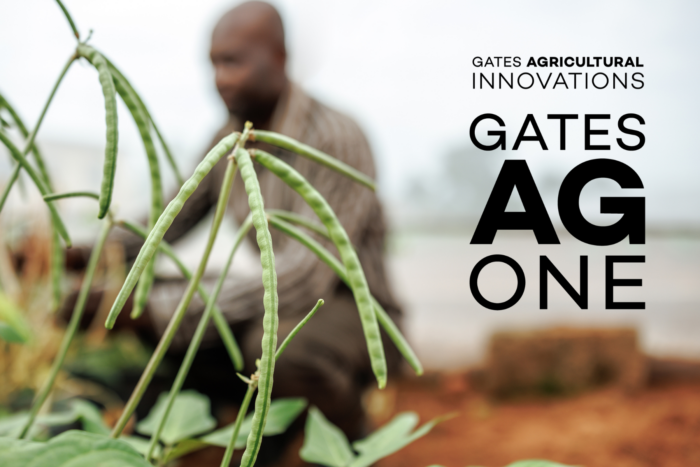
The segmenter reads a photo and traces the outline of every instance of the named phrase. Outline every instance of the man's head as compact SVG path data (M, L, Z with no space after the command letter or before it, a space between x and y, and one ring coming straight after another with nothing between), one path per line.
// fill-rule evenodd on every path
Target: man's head
M279 14L275 8L264 2L252 1L241 4L228 12L219 20L212 34L210 57L215 70L216 86L230 113L242 120L251 120L257 125L262 125L268 121L277 102L287 83L286 68L286 53L283 25Z

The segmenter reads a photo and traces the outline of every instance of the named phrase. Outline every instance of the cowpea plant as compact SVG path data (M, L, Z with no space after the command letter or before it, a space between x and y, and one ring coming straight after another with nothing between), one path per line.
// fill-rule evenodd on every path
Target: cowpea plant
M387 368L380 331L381 326L418 376L424 369L399 329L371 294L361 264L347 234L330 205L317 190L294 169L269 153L245 148L247 141L260 141L290 151L332 169L373 190L375 186L371 178L331 156L285 136L252 128L250 122L240 131L226 136L210 151L185 181L143 100L117 66L82 37L63 2L56 0L78 42L61 72L31 133L7 99L0 95L0 110L9 113L10 123L0 117L0 141L8 150L16 165L0 198L0 212L23 169L42 195L49 211L53 233L51 274L55 309L60 301L63 255L62 240L66 247L71 247L70 235L54 203L60 199L83 197L97 200L102 229L93 248L72 315L50 373L27 413L17 415L4 433L0 422L0 465L64 466L84 467L102 464L117 467L144 467L156 462L160 465L207 445L227 446L221 466L228 466L235 449L245 448L240 466L253 467L264 436L281 433L306 406L305 400L271 400L275 363L287 346L324 303L321 298L279 347L277 341L278 315L277 280L270 226L280 230L311 250L345 282L354 294L367 345L371 366L380 389L387 384ZM189 283L160 340L114 427L110 430L101 422L97 408L76 400L68 413L41 415L80 323L97 266L109 233L114 226L127 229L145 240L107 317L105 327L112 329L130 294L136 289L132 317L142 314L153 282L156 254L161 253L173 260ZM239 347L216 302L237 249L250 228L255 228L260 254L264 292L262 354L251 377L238 374L248 387L234 424L206 435L214 427L205 396L181 389L211 320L231 357L233 371L242 371L243 361ZM106 140L100 193L82 190L56 194L40 152L35 143L36 136L62 80L73 63L83 58L97 70L105 105ZM440 419L434 420L413 431L418 419L413 413L399 414L392 422L350 448L343 434L329 423L317 409L311 407L307 424L307 437L301 455L306 459L326 465L366 466L426 434ZM137 128L145 150L151 181L151 200L147 227L115 218L111 206L118 152L117 94L125 104ZM196 271L189 271L162 237L203 179L223 157L227 157L227 166L205 249ZM147 418L135 426L137 431L150 437L150 441L123 434L174 337L196 292L206 305L170 392L163 394ZM251 213L238 231L225 266L212 293L208 295L200 285L229 200L235 174L240 169ZM253 163L259 163L303 197L321 223L290 212L266 210ZM158 140L181 188L166 207L163 197L160 164L154 139ZM46 426L79 420L84 431L71 430L45 442L33 441L38 425ZM5 323L0 337L25 335L20 319ZM338 250L339 260L301 228L329 239ZM4 129L12 124L25 140L21 150ZM253 414L245 415L255 396Z
M248 378L240 375L248 387L239 415L231 430L223 465L228 465L234 449L241 447L241 435L247 434L241 465L252 466L256 459L275 405L271 400L275 362L300 329L323 305L322 298L281 345L277 345L278 307L276 270L269 225L271 217L306 227L330 239L339 251L341 276L355 296L366 339L372 367L380 389L386 385L387 369L379 328L383 326L418 374L423 373L420 364L396 326L372 297L363 271L347 233L326 201L301 175L269 154L246 150L248 140L263 141L294 152L335 170L372 189L375 183L365 175L326 154L279 134L256 130L248 123L243 130L224 137L206 156L187 180L183 180L169 150L142 99L121 71L96 48L82 40L74 21L61 1L57 1L79 43L64 67L31 134L5 97L0 97L0 108L7 110L13 123L27 140L21 151L4 129L0 129L0 141L9 151L16 165L0 200L1 210L21 171L25 170L42 195L51 215L54 237L63 239L66 246L70 248L70 237L54 203L60 199L83 197L98 200L98 216L103 225L92 251L81 289L60 349L47 380L12 436L15 440L3 439L0 460L29 457L33 451L49 460L49 453L74 443L80 447L72 451L76 456L85 449L100 451L101 458L114 457L115 465L139 465L151 460L163 462L214 439L221 443L222 435L194 440L178 449L168 445L169 457L165 458L161 443L169 440L171 413L177 413L181 388L210 321L214 322L229 352L235 371L242 369L242 356L227 324L215 303L238 246L250 228L255 228L263 272L264 306L262 352L257 371ZM113 226L125 228L143 237L145 241L108 315L105 326L112 328L129 295L136 288L132 317L142 314L153 281L155 256L159 252L171 258L190 282L161 339L110 435L113 440L101 440L93 436L105 436L104 430L89 435L68 433L43 444L27 440L51 391L78 328L104 244ZM100 193L81 191L55 193L40 152L34 142L41 124L62 80L74 61L84 59L96 69L105 103L106 140ZM118 136L117 94L124 102L142 138L151 177L151 199L148 226L144 228L128 221L115 219L110 209L117 162ZM220 159L226 156L228 162L208 240L198 268L193 272L188 271L163 239L164 234L198 185ZM164 356L195 293L200 294L206 306L174 383L146 424L140 424L141 432L152 436L141 457L134 457L133 440L121 442L122 433ZM251 214L239 230L225 268L211 296L206 294L200 283L220 227L238 168L244 183ZM292 213L277 212L267 213L253 165L255 161L266 167L301 195L319 217L321 225ZM154 138L159 141L180 185L180 190L174 199L164 207L160 169ZM61 277L62 247L54 241L52 276L58 285ZM246 411L255 396L254 412L246 419ZM26 157L31 153L34 157L34 165ZM68 453L65 462L74 460Z

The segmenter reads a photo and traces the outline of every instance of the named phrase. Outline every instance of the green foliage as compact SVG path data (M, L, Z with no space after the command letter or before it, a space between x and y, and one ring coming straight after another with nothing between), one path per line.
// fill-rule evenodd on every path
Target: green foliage
M345 435L339 428L329 422L321 412L313 406L309 411L306 425L304 445L300 451L300 455L302 459L308 462L318 463L330 467L344 467L349 466L355 456Z
M125 441L112 439L102 435L74 430L59 435L45 443L30 442L22 440L10 440L6 438L0 440L0 466L52 467L150 467L149 463Z
M167 445L172 445L180 441L209 431L216 426L216 421L210 414L210 402L207 397L193 390L179 392L173 404L160 438ZM159 397L157 402L146 418L137 425L136 430L140 433L148 435L153 434L165 410L168 398L168 393L163 393Z
M28 341L31 336L31 330L20 309L0 290L0 339L10 343L24 343Z
M304 444L299 455L307 462L315 463L330 467L369 467L379 460L399 450L428 433L435 426L447 417L438 417L423 425L414 431L418 421L418 417L415 413L407 412L399 414L387 424L364 439L357 441L351 446L344 434L341 430L327 420L323 414L313 406L309 411L309 416L307 420Z
M262 434L265 436L272 436L284 433L289 426L307 406L306 400L302 398L283 398L273 400L269 410L266 424ZM231 424L199 439L203 443L224 447L228 446L235 424ZM239 449L244 447L248 436L251 430L253 414L249 414L244 420L242 424L234 448Z
M234 428L234 423L195 439L195 436L211 431L216 425L216 421L210 414L210 403L207 397L195 391L186 390L177 395L160 438L167 448L164 453L158 446L151 453L157 460L164 454L163 462L168 462L181 456L211 445L226 447L230 441ZM306 407L307 403L304 398L283 398L272 401L263 435L271 436L283 433ZM169 394L164 392L146 418L137 425L136 429L140 434L153 435L158 421L162 418ZM245 446L247 438L253 425L253 413L244 418L234 446L239 449ZM135 437L123 437L123 439L139 452L146 455L150 446L146 439ZM82 425L87 431L86 420L84 416ZM69 422L74 420L68 418Z
M242 467L251 467L255 462L259 451L267 416L271 402L271 398L275 360L274 356L277 348L278 310L277 277L271 236L264 210L264 203L255 169L252 163L249 153L241 147L234 154L239 165L247 194L257 241L260 251L260 260L263 271L262 278L264 289L263 303L264 307L262 349L259 366L258 394L256 399L251 431L241 462ZM246 123L246 133L252 125Z
M37 416L35 422L34 428L30 433L29 438L34 439L47 428L55 427L68 426L77 422L81 423L83 430L92 433L105 435L109 434L109 429L104 423L99 409L93 404L87 401L80 399L75 399L69 402L68 410ZM19 412L0 419L0 436L16 437L21 431L27 422L30 416L29 412Z

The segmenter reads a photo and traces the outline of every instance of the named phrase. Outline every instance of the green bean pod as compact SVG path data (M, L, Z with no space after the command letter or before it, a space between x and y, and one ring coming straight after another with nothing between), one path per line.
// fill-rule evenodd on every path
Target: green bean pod
M364 332L370 358L371 365L380 389L385 387L387 378L387 366L377 319L373 309L370 291L359 259L345 230L338 220L335 214L323 196L300 174L286 163L266 152L259 150L250 150L256 160L282 180L291 188L302 196L306 202L313 210L327 229L345 267L349 285L353 293L358 309Z
M374 180L365 174L337 159L312 147L288 137L274 132L259 130L253 130L251 133L251 141L255 141L264 142L293 152L314 161L346 176L374 191L377 189Z
M262 350L259 367L260 374L251 431L248 437L245 451L241 461L241 467L252 467L257 457L262 440L264 428L271 401L275 355L277 347L278 312L277 279L271 235L269 231L259 184L249 153L243 149L239 149L235 154L248 197L254 226L257 233L256 237L260 252L260 258L263 271L262 278L264 289L264 295L263 302L264 306Z
M157 345L140 377L111 433L111 437L118 438L126 426L129 419L135 410L149 385L157 369L169 348L193 298L203 276L226 209L235 178L237 167L234 161L229 159L220 189L215 212L206 244L197 268L190 281L175 310L170 317L169 321ZM242 134L238 142L244 141L247 136L247 131Z
M144 113L153 128L166 156L166 158L173 171L179 186L183 186L184 180L171 152L170 149L157 126L144 102L143 102L138 93L134 92L134 96L137 103ZM129 86L133 91L133 88L129 82L114 64L106 57L105 58L115 79L121 81Z
M40 192L42 196L49 194L48 190L43 181L32 166L4 132L0 131L0 140L8 149L11 155L28 174ZM71 247L71 241L66 228L55 207L52 203L47 203L55 227L60 235L63 239L67 247Z
M288 235L299 242L315 254L320 259L330 267L341 280L349 286L348 280L345 269L341 262L324 247L310 236L304 232L274 214L268 216L269 222L271 226ZM379 323L400 352L407 361L417 375L423 375L423 367L415 353L392 319L374 297L372 298L373 307Z
M177 396L180 391L203 339L211 318L216 307L216 302L220 293L236 252L252 226L252 218L249 216L238 231L233 246L210 297L206 301L206 306L191 340L179 370L168 394L168 398L165 409L151 438L146 456L146 460L150 460L157 444L167 419Z
M63 274L64 260L65 255L56 230L55 224L52 223L51 258L50 274L51 278L53 303L52 307L55 311L60 304L61 298L61 278ZM53 191L52 184L43 157L34 141L35 132L28 143L35 160L41 177L49 191ZM9 102L0 94L0 108L5 108L9 113L16 126L25 139L30 138L30 134L25 124L19 115ZM17 178L21 169L21 164L18 164L13 171L5 192L0 200L0 211L4 204L8 194ZM44 118L40 116L40 123ZM28 149L25 148L25 155Z
M236 371L242 371L244 362L241 351L229 326L226 320L218 306L214 305L213 314L213 320ZM161 241L158 247L159 252L171 259L186 280L191 280L193 274L180 259L170 245L166 241ZM148 236L146 229L128 221L122 220L116 224L139 236L145 240ZM198 284L197 290L203 302L208 304L209 300L209 295L205 290L201 284ZM251 227L244 224L240 229L246 231Z
M181 210L184 204L198 186L201 181L211 170L221 157L230 151L239 139L240 133L234 133L223 138L205 157L196 168L193 174L180 189L177 195L168 205L150 232L133 265L108 315L105 325L108 329L112 328L128 297L131 293L146 266L153 256L166 231L171 225L175 217Z
M103 177L100 196L98 218L103 219L109 210L113 191L116 168L118 137L118 126L115 85L108 64L102 55L95 49L85 44L80 44L77 49L78 54L88 60L97 69L105 103L106 138L105 155L103 169Z
M31 136L25 124L19 115L9 102L0 94L0 108L5 108L9 113L13 121L24 138L27 139ZM42 155L35 143L32 140L30 149L34 157L41 176L49 190L53 191L49 175Z
M151 206L148 227L152 229L163 210L164 200L158 159L157 154L150 130L149 117L140 99L128 80L109 63L110 72L113 77L116 90L128 108L137 127L143 143L147 158L151 180ZM145 308L155 276L155 257L148 264L136 287L131 317L135 319L141 316Z

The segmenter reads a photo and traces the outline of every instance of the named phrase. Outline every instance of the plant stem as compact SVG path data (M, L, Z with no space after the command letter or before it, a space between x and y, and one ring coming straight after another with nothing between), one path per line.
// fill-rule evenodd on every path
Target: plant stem
M216 163L235 146L240 137L240 133L232 133L221 140L205 157L198 165L192 175L182 187L175 198L170 202L154 227L150 232L135 260L117 297L114 302L105 322L105 328L111 329L128 298L147 265L157 250L159 244L162 240L165 233L188 199L192 195L206 175L210 172Z
M95 199L99 199L99 195L97 193L85 191L75 191L77 192L53 193L44 196L43 199L48 202L53 201L60 199L75 197L86 197Z
M22 152L16 147L8 136L2 131L0 131L0 141L9 151L12 156L27 172L31 179L34 183L42 196L49 194L44 182L34 168L22 154ZM64 240L67 247L70 248L71 244L71 240L67 230L55 207L52 203L47 203L55 229Z
M57 3L63 12L70 25L71 28L76 38L76 39L80 40L80 35L74 22L70 14L66 8L61 1L62 0L56 0Z
M157 444L168 417L171 409L191 367L193 361L202 341L214 309L216 301L219 295L228 272L231 266L235 254L243 240L252 226L252 218L249 216L238 231L231 252L215 286L207 302L205 310L201 317L193 337L188 347L187 351L168 396L167 404L157 427L152 436L146 456L146 460L150 460L153 452Z
M229 159L221 189L214 218L207 243L200 263L165 331L139 380L110 436L116 439L120 436L130 417L136 408L149 384L157 368L170 345L199 284L200 280L203 275L226 208L237 168L235 160ZM244 131L233 151L247 139L248 131Z
M51 391L56 378L62 366L71 343L78 329L101 253L112 225L112 221L109 216L104 222L96 243L92 251L78 297L67 329L57 355L53 362L48 379L34 400L29 417L18 438L22 439L27 435L39 411L43 405Z
M330 236L326 227L323 225L306 217L290 211L274 209L266 209L266 213L293 224L304 227L316 233L329 240L331 240Z
M4 190L0 199L0 212L2 209L10 192L12 187L17 180L19 176L22 166L20 163L17 163Z
M314 316L317 311L324 303L324 299L319 299L316 304L313 308L298 324L290 333L285 339L279 347L275 354L275 360L278 360L283 352L292 340L309 320Z
M213 310L213 318L216 327L231 359L235 370L240 372L243 367L243 357L227 322L216 305ZM191 280L193 275L181 260L177 256L171 246L166 241L161 241L158 246L158 250L172 260L180 271L186 280ZM125 220L117 221L118 225L139 236L145 240L148 236L148 232L142 227ZM200 283L198 287L198 292L200 296L205 303L209 300L209 296Z
M49 107L56 93L59 86L71 65L78 56L74 54L69 59L62 70L44 106L37 122L27 141L22 155L26 156L33 146L37 134ZM6 199L14 183L17 179L21 168L21 164L18 164L10 179L0 200L0 212L2 209ZM45 189L49 192L48 180L41 180L46 184Z
M228 445L221 463L221 467L228 467L230 463L235 447L236 442L242 423L245 418L252 397L257 387L257 380L253 380L248 386L247 391L238 412L231 439Z

